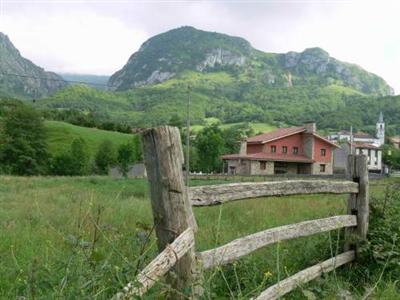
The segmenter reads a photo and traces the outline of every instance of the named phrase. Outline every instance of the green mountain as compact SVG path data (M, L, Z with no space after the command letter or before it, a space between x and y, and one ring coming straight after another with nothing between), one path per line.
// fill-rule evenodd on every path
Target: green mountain
M21 56L20 52L16 49L8 37L4 34L0 32L0 96L5 97L13 97L26 99L39 98L51 95L53 93L66 85L62 78L56 74L51 72L47 72L33 63L29 60Z
M379 112L383 111L387 123L393 132L400 133L400 96L391 96L392 90L382 79L361 69L357 66L337 61L319 48L308 49L301 53L269 54L255 50L245 40L216 33L209 33L188 27L184 27L157 36L146 42L123 69L112 76L109 81L116 91L101 91L82 85L69 86L46 98L34 103L38 108L59 110L76 109L86 113L96 114L100 119L127 123L134 127L147 127L169 123L171 119L185 121L187 101L191 99L190 116L193 125L204 125L209 118L219 119L223 124L244 122L263 123L274 126L297 125L309 120L316 120L320 129L346 129L352 126L358 129L367 129L376 122ZM213 54L212 49L219 49L217 54Z
M110 77L111 76L105 75L98 75L86 74L64 73L57 73L70 84L86 84L97 89L104 90L108 89L107 88L107 84Z
M139 86L160 83L179 76L183 73L189 71L201 73L220 71L239 77L242 83L255 81L271 88L310 85L326 86L331 85L337 85L351 88L362 93L373 95L389 95L393 93L392 88L381 78L355 65L342 62L329 56L327 52L319 48L313 48L307 49L300 53L290 52L284 54L266 53L255 49L244 39L223 34L198 30L192 27L182 27L152 37L141 46L138 52L134 53L123 68L110 77L109 84L116 90L125 90Z

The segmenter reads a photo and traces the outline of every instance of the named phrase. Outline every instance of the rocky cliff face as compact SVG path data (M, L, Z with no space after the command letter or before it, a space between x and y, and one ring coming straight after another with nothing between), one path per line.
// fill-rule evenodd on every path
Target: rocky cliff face
M0 32L0 96L5 96L30 99L33 98L39 98L50 95L66 85L62 78L56 74L51 72L47 72L30 61L21 56L20 52L16 49L8 37L4 34Z
M391 95L394 91L383 79L355 65L342 62L332 57L325 50L318 48L310 48L300 53L292 52L283 54L265 53L255 49L244 39L217 33L198 30L192 27L181 27L156 36L145 42L138 51L132 55L125 66L110 78L109 83L115 90L125 90L143 85L157 84L178 76L185 71L206 72L222 71L237 75L242 74L241 79L257 82L273 87L289 87L311 85L325 86L333 84L349 87L366 94L377 95Z
M280 61L284 68L288 70L297 77L297 83L304 84L313 82L321 84L336 84L351 87L366 94L393 95L393 90L383 79L376 75L368 72L356 65L342 62L329 56L329 53L320 48L310 48L300 53L292 52L280 55Z
M243 66L246 62L247 58L253 51L249 43L243 39L222 34L202 31L191 27L181 27L156 36L148 40L140 47L139 51L133 54L129 59L127 63L122 69L111 76L109 84L117 90L123 90L142 85L159 83L169 79L185 71L196 71L203 72L211 70L217 67L230 66Z

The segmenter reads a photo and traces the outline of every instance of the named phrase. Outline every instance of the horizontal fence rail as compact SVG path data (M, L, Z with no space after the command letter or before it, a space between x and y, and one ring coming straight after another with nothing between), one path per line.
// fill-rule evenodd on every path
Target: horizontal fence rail
M266 289L256 299L276 299L288 293L300 285L355 259L361 241L367 238L369 211L369 185L367 163L367 157L363 155L349 155L346 167L346 180L331 180L327 178L315 180L306 179L259 182L248 182L191 187L185 186L182 167L184 161L179 129L165 126L145 131L142 135L144 158L150 185L150 193L157 244L160 254L139 274L135 280L127 285L114 299L130 299L136 296L142 296L161 276L165 275L166 282L169 287L165 298L177 300L202 298L204 291L202 270L222 265L238 259L268 245L281 241L307 236L336 229L345 228L345 252L299 272ZM260 197L294 195L296 194L350 194L347 207L347 214L282 226L255 233L235 240L216 248L196 253L194 233L198 229L193 212L193 206L210 206L232 201Z
M336 268L352 261L355 259L355 251L349 251L329 259L315 265L299 272L289 277L270 287L263 292L257 297L252 300L268 300L277 299L291 291L296 288L300 285L308 282L318 277L324 273L328 273Z
M217 248L201 252L197 254L198 257L202 262L204 270L220 265L226 264L240 258L268 245L276 243L280 241L307 236L340 228L356 226L357 224L357 218L353 215L343 215L326 218L302 222L300 223L287 225L274 228L252 234L235 240Z
M189 192L189 196L193 206L207 206L216 205L231 201L250 198L269 196L324 193L336 194L353 193L358 193L359 189L358 183L351 181L314 180L287 180L283 181L235 183L216 185L200 186L190 187Z
M176 262L186 254L194 245L194 234L192 229L188 228L171 244L166 247L157 257L140 272L135 281L127 284L120 293L116 294L113 298L113 300L131 299L134 296L142 296L147 291L164 275L174 266Z

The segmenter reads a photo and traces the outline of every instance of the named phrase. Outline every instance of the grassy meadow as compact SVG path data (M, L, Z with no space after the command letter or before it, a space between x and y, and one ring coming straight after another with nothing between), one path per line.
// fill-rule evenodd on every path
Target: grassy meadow
M132 135L118 132L102 130L102 129L82 127L59 121L45 121L45 126L47 133L47 141L49 145L50 152L53 154L59 154L68 149L75 138L83 138L87 145L90 155L93 156L97 150L99 145L105 140L111 140L115 146L126 143L132 140Z
M113 179L105 177L6 177L2 176L0 182L0 299L15 299L22 296L28 299L108 299L137 274L157 253L155 242L147 182L142 179ZM261 198L234 202L219 206L194 209L199 228L196 238L197 249L204 250L220 245L239 237L265 229L291 223L345 213L346 196L324 195L306 195L302 196ZM280 243L260 250L233 264L207 272L205 276L205 299L247 299L283 278L329 257L342 248L337 238L342 232L331 232ZM351 299L337 296L350 291L357 300L365 293L346 279L351 274L357 273L357 265L343 267L321 279L317 279L289 294L285 299ZM375 299L398 299L400 295L394 282L380 282L372 294ZM385 184L400 183L400 178L372 182L370 199L384 195ZM148 292L143 299L163 299L168 287L161 281ZM217 183L217 181L193 180L192 184L199 185Z

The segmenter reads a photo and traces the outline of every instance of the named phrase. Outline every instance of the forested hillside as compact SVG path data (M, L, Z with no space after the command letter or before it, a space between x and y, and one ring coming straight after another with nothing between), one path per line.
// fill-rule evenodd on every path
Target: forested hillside
M111 77L108 83L109 90L101 90L78 84L69 85L53 94L46 92L35 94L34 89L23 87L33 100L32 105L38 109L51 111L48 118L70 122L70 118L65 119L54 118L56 112L76 114L84 119L88 116L95 118L97 123L89 125L73 121L74 124L95 127L105 123L123 124L124 129L118 128L119 131L127 131L128 127L147 127L175 122L182 123L186 116L186 108L189 98L191 102L190 112L192 125L204 125L207 118L217 118L221 123L256 122L264 123L275 126L297 125L310 120L316 121L320 129L346 129L352 126L356 129L369 130L376 121L379 112L383 111L389 134L400 134L400 97L391 95L393 90L383 79L355 65L338 61L321 48L311 48L299 53L291 52L282 54L262 52L254 48L244 39L223 34L203 31L190 27L182 27L155 36L144 43L138 52L134 53L125 66ZM64 75L71 79L94 79L90 75ZM0 97L2 92L1 84L10 81L9 77L2 80L0 74ZM93 83L104 82L106 77L96 77ZM47 96L39 100L34 95Z
M352 126L357 129L367 129L376 123L379 112L383 111L390 134L400 133L400 96L368 96L347 87L332 85L323 87L317 86L303 86L288 88L270 88L258 83L252 84L241 83L238 79L224 72L219 72L202 74L187 72L177 78L155 85L139 87L123 92L100 91L86 86L71 86L57 93L53 97L37 101L34 105L39 108L64 109L76 109L86 112L92 112L104 120L127 123L134 127L145 127L166 124L172 119L184 121L190 86L191 110L192 124L204 124L205 118L214 117L219 119L223 123L250 122L260 122L280 126L285 124L292 125L297 125L309 120L316 120L320 129L344 129Z

